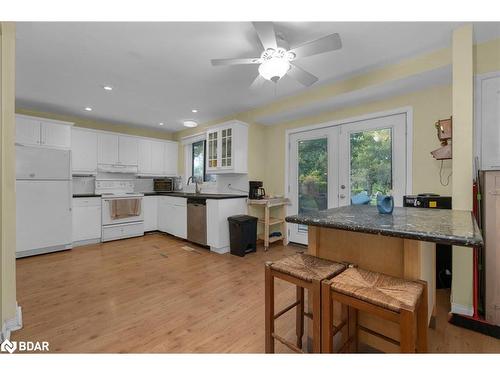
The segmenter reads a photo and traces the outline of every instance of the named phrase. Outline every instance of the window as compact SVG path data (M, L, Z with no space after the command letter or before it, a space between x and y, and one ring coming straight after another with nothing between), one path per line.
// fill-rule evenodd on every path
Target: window
M192 172L192 176L199 178L202 181L216 181L215 175L206 175L206 165L205 161L206 149L206 140L202 140L192 144L192 166L191 170Z

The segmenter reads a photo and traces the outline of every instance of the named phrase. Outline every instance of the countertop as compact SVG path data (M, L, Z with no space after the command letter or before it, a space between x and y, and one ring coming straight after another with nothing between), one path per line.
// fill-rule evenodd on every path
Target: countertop
M224 199L247 198L247 195L229 194L220 194L200 193L200 194L181 192L170 192L166 193L156 192L152 192L150 193L144 193L145 196L169 196L187 198L211 199L215 199L217 200Z
M395 207L392 215L380 214L375 206L355 206L354 205L286 217L286 222L315 226L396 237L453 245L466 246L466 247L483 246L483 238L475 220L470 211L435 209Z
M218 200L223 199L245 198L249 197L247 195L229 194L217 194L203 193L197 194L193 193L179 192L164 193L158 192L145 192L143 196L170 196L186 198L214 199ZM101 197L101 194L84 193L86 194L73 194L73 198L84 198L97 197Z

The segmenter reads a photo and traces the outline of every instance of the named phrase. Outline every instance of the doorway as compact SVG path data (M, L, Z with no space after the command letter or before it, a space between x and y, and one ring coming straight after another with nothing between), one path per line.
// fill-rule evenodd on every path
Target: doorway
M302 129L289 135L288 195L292 204L288 207L288 214L303 214L351 204L352 198L360 194L369 198L369 204L376 204L376 194L393 194L396 206L401 206L407 189L407 113L398 113L355 121L346 121L342 123L314 129ZM307 245L307 225L289 224L289 241Z

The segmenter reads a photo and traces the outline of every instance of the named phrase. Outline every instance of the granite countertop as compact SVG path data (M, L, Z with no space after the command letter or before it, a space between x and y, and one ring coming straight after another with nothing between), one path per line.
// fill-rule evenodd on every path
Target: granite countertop
M73 198L82 198L97 197L101 198L101 194L88 193L85 193L81 194L73 194Z
M348 206L286 217L286 222L315 226L396 237L453 245L471 247L483 245L483 238L475 220L470 211L438 209L412 208L395 207L392 215L380 214L375 206L364 206Z
M243 198L247 198L247 195L237 194L221 194L201 193L197 194L193 193L181 192L149 192L143 194L146 196L169 196L187 198L210 199L228 199Z

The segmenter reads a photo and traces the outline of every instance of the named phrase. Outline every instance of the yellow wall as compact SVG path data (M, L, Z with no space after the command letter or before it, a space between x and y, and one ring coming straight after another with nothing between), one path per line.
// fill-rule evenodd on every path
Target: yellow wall
M452 161L453 175L453 187L452 192L454 209L468 210L472 209L473 153L473 85L474 65L473 60L474 56L473 49L473 28L471 24L458 29L453 32L453 84L452 97L453 119L453 148L454 152ZM473 273L472 250L468 248L454 246L453 250L452 311L457 312L453 307L457 305L470 309L472 305L472 289ZM486 65L482 61L481 66Z
M173 133L165 131L143 128L132 127L128 125L119 124L102 122L78 117L37 111L28 109L16 108L16 113L34 116L62 121L73 122L78 127L100 130L108 131L132 135L170 140L173 138Z
M434 161L429 152L439 147L439 142L437 138L434 124L437 119L449 117L451 113L451 87L446 85L395 97L380 101L376 101L321 114L303 119L269 127L266 130L265 138L267 154L267 164L265 184L269 191L278 194L284 194L285 156L285 131L288 129L337 120L408 106L413 107L413 192L435 192L441 194L451 194L451 184L446 187L439 184L439 172L440 162ZM445 162L443 170L443 176L447 176L450 172L450 162Z
M476 74L482 74L496 71L500 71L500 39L496 39L488 42L477 45L474 46L474 70Z
M15 259L16 239L15 216L16 211L15 184L15 150L14 146L15 132L14 118L15 98L15 23L0 23L0 39L1 71L0 75L1 87L0 141L0 172L1 176L0 199L1 212L0 217L0 288L1 314L0 325L11 319L15 318L16 312L16 278Z

